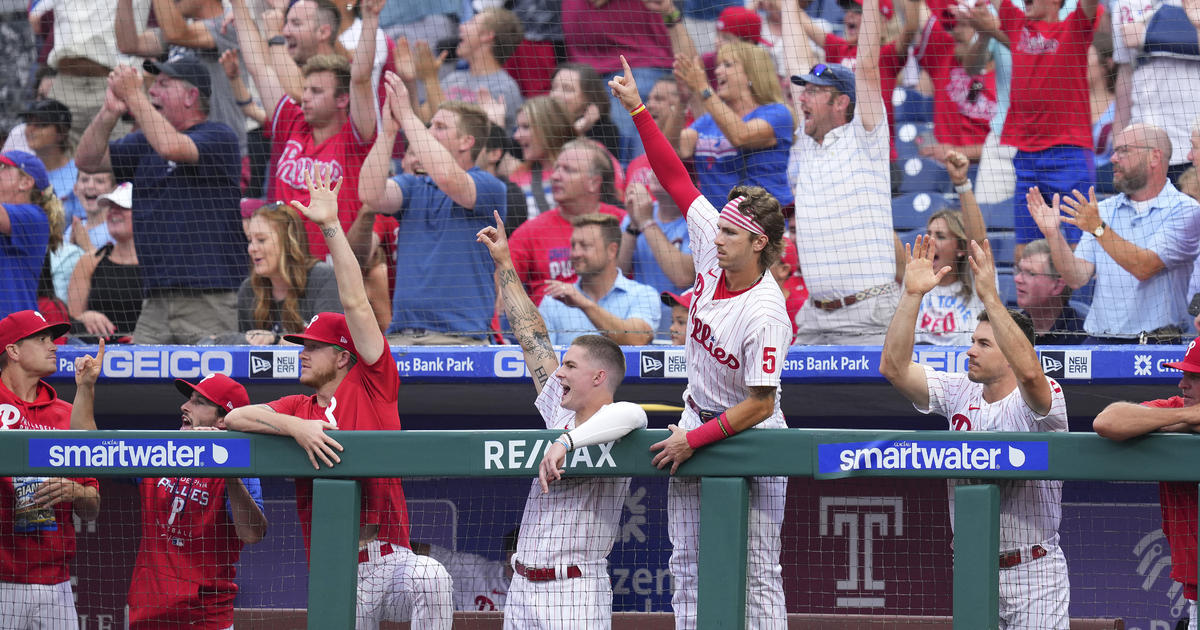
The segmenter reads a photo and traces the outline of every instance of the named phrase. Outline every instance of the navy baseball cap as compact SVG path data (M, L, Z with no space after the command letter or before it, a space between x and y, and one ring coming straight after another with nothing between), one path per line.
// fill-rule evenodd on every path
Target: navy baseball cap
M203 96L207 98L211 97L211 81L209 71L197 57L189 54L180 56L164 62L153 60L144 60L143 67L146 72L153 75L162 73L172 78L184 81L196 87Z
M33 178L36 189L40 191L45 190L50 184L45 166L37 156L27 152L14 150L0 154L0 163L16 168Z
M70 128L72 122L72 116L68 107L60 101L52 99L47 99L34 102L31 106L21 113L22 120L27 123L44 124L51 124Z
M849 96L852 102L856 102L855 76L853 71L840 64L831 64L819 63L814 66L809 73L801 75L791 75L791 82L796 85L803 86L810 84L821 86L833 87L840 92Z

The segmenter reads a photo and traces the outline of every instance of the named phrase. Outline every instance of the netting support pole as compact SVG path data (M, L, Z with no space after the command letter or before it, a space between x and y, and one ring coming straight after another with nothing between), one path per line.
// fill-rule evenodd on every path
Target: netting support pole
M360 494L359 484L352 480L328 479L313 479L312 545L310 559L307 626L309 630L355 627L356 590L357 586Z
M745 478L706 478L701 479L700 540L698 569L697 630L719 629L743 630L745 626L747 549L749 494L748 484Z
M960 485L955 488L954 520L955 525L953 569L953 627L957 630L991 630L999 628L999 516L1000 504L998 487L993 484L978 485Z

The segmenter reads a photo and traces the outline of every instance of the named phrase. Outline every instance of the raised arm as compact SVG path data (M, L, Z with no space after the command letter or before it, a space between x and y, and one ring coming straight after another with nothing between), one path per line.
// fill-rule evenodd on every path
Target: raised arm
M165 52L163 44L154 33L148 30L139 30L143 25L137 24L132 5L132 0L118 0L116 7L114 23L114 31L118 51L124 54L149 58L158 56ZM157 2L162 0L155 0L155 9L157 13Z
M782 40L786 68L780 69L785 71L787 75L795 75L807 73L816 63L809 41L808 31L813 28L811 21L795 0L780 0L781 12ZM824 46L824 37L822 36L818 45Z
M1032 344L1013 319L999 294L996 284L996 270L989 242L985 239L982 243L971 241L969 262L974 273L975 292L984 304L996 343L1011 367L1016 377L1018 389L1026 403L1037 415L1043 416L1049 413L1053 403L1052 392L1042 369L1040 360Z
M682 16L680 11L672 0L643 0L645 7L657 13L661 16L669 34L673 53L677 56L682 55L688 58L697 57L698 53L686 27L682 22Z
M1051 256L1054 266L1072 289L1078 289L1090 280L1095 270L1095 264L1076 256L1059 228L1060 214L1060 194L1054 193L1051 205L1047 205L1039 189L1035 186L1030 188L1027 194L1027 203L1030 213L1039 229L1048 242L1051 250Z
M376 130L376 110L377 102L372 81L372 74L375 59L379 16L385 0L364 0L360 5L362 18L361 33L351 64L350 109L350 118L359 136L365 139L374 137Z
M1145 281L1167 268L1162 259L1154 250L1136 245L1109 228L1100 236L1096 238L1097 242L1112 259L1128 272L1140 281ZM1102 224L1095 195L1095 189L1091 186L1087 199L1077 190L1072 191L1072 195L1067 195L1064 200L1067 214L1062 220L1092 234Z
M184 17L178 8L176 0L152 0L153 11L166 43L190 48L207 50L216 48L216 44L210 32L203 22L189 20Z
M872 131L880 124L886 124L886 114L883 106L879 60L883 24L879 9L879 0L864 0L862 22L858 41L857 56L857 64L855 68L855 80L857 116L867 131Z
M274 113L280 100L287 96L279 77L270 61L270 52L258 28L245 0L230 0L233 10L239 47L242 52L242 57L259 93L264 108L271 117Z
M310 220L319 225L331 256L341 302L349 330L360 360L371 366L389 349L367 296L361 269L342 228L338 215L338 196L343 180L333 178L332 168L322 169L314 165L313 169L304 174L310 195L310 204L306 207L298 201L292 201L292 205Z
M402 190L396 182L389 177L393 149L399 129L399 122L394 115L394 108L390 105L393 97L385 89L385 101L381 111L381 129L361 167L358 188L358 194L363 204L385 214L394 214L402 207L404 199ZM361 249L356 249L356 253L365 254ZM361 240L354 243L361 245Z
M76 393L73 401L70 419L70 427L74 430L97 430L94 414L95 387L102 369L105 347L105 341L102 336L99 340L98 350L95 356L85 355L76 358L74 363L76 387Z
M493 213L497 225L484 228L477 233L477 241L484 244L488 249L495 264L497 281L509 322L523 350L525 363L533 377L534 389L540 393L543 387L558 367L559 361L551 343L545 323L538 310L526 292L512 262L503 220L497 211Z
M111 170L108 140L119 119L127 110L125 103L115 95L110 84L107 89L102 107L89 124L82 135L76 150L75 160L78 168L89 172L106 171Z
M970 162L967 156L957 151L951 151L946 154L945 163L952 183L957 187L964 186L963 192L959 192L959 197L965 233L968 241L983 242L986 238L986 224L979 206L974 195L968 175L968 170Z
M902 395L922 409L929 408L928 382L923 367L912 361L912 356L917 318L924 295L934 288L950 270L948 266L935 271L932 267L933 254L930 237L922 235L918 237L910 252L906 247L907 258L903 291L887 332L881 354L880 372Z
M403 82L395 73L388 72L385 78L386 92L393 117L399 122L408 142L408 151L424 166L437 187L456 203L468 209L474 209L476 202L476 182L458 163L448 149L439 142L412 108ZM432 126L445 125L445 120L430 121ZM475 138L474 142L483 142L484 138Z
M673 148L659 129L651 116L642 103L628 62L622 55L621 60L625 75L609 80L609 86L613 93L632 116L646 151L647 157L656 176L685 216L693 201L700 196L699 190L693 185L689 174Z
M199 149L191 138L175 128L151 102L143 88L143 76L140 70L129 66L119 66L109 77L109 85L114 94L123 101L151 146L159 156L166 160L180 163L193 164L198 162L200 158Z

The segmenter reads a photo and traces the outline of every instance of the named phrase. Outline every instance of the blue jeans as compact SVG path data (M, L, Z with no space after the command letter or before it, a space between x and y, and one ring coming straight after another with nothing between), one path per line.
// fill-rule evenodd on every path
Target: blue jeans
M623 167L628 165L631 160L645 152L635 125L625 108L616 97L610 94L610 119L617 128L620 134L620 155L616 156L620 161ZM659 79L671 75L671 68L633 67L632 72L643 102L647 101L652 87ZM615 76L623 76L623 71L610 74L604 77L605 84Z
M1060 145L1036 152L1017 151L1013 159L1016 181L1014 204L1014 218L1016 242L1021 245L1043 237L1028 210L1026 194L1030 187L1037 186L1049 205L1055 192L1065 196L1075 189L1086 195L1089 187L1095 182L1094 151L1080 147ZM1062 222L1060 228L1069 242L1077 242L1080 237L1080 229Z

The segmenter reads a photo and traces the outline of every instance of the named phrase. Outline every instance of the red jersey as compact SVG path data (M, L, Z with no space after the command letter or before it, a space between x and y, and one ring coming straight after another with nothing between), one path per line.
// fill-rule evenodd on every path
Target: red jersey
M310 201L304 177L314 164L322 168L333 167L333 176L344 178L339 195L339 218L344 230L348 231L362 204L358 195L358 178L364 161L372 145L372 139L362 139L349 118L338 132L318 145L314 140L312 127L306 121L301 107L290 98L282 98L278 104L270 124L264 131L264 136L272 141L272 173L268 180L267 199L290 204L294 200L306 204ZM302 216L308 235L309 251L323 261L329 252L318 226Z
M142 525L141 538L129 594L131 629L161 627L163 623L174 622L205 630L222 630L233 625L233 602L238 589L235 582L236 568L242 545L226 506L226 478L143 478L139 485Z
M794 275L785 280L782 288L786 290L785 305L787 313L792 325L793 335L798 332L798 324L796 318L797 314L809 297L809 293L802 277L798 275Z
M915 53L916 59L932 79L935 88L933 133L938 142L954 146L983 145L990 130L990 122L996 112L997 104L994 73L970 75L955 56L955 42L952 36L944 30L943 23L931 17L926 24L921 42Z
M341 430L401 430L397 404L400 381L398 370L391 353L386 350L372 366L358 361L337 388L329 408L320 406L315 395L292 395L267 403L274 411L306 419L331 421ZM379 524L378 540L409 547L409 522L403 490L399 479L362 479L362 497L360 524ZM310 478L296 478L297 507L306 547L310 548L313 485Z
M1172 563L1170 577L1184 586L1184 596L1193 601L1197 599L1197 506L1196 486L1195 482L1160 482L1160 499L1162 518L1162 529L1169 543ZM1186 406L1185 400L1178 396L1167 399L1161 399L1144 402L1143 406L1155 408L1181 408Z
M68 562L74 557L76 548L71 502L57 503L53 508L57 529L20 533L14 531L14 507L16 499L12 478L4 477L0 479L0 581L25 584L56 584L70 580ZM15 395L0 380L0 429L55 430L69 430L72 405L57 398L55 390L43 381L39 382L35 402L26 402ZM93 478L69 478L90 488L98 488L98 481Z
M881 93L889 127L890 159L894 161L898 158L895 142L892 94L896 87L898 78L907 61L907 50L899 51L893 41L883 45L880 50L879 61ZM857 46L852 46L845 40L837 35L827 34L824 47L827 63L839 63L853 70L857 63Z
M1087 17L1081 4L1064 21L1053 23L1031 20L1009 0L1004 0L999 8L1000 28L1009 37L1012 56L1012 73L1010 102L1001 142L1023 151L1040 151L1054 146L1067 145L1090 149L1092 144L1089 94L1087 80L1087 52L1092 40L1095 21Z
M563 216L560 208L555 208L527 221L515 230L509 239L510 250L515 269L535 305L540 304L546 290L546 285L550 280L572 283L577 279L570 261L570 238L573 229L568 219ZM626 212L618 207L601 203L598 211L624 220Z

